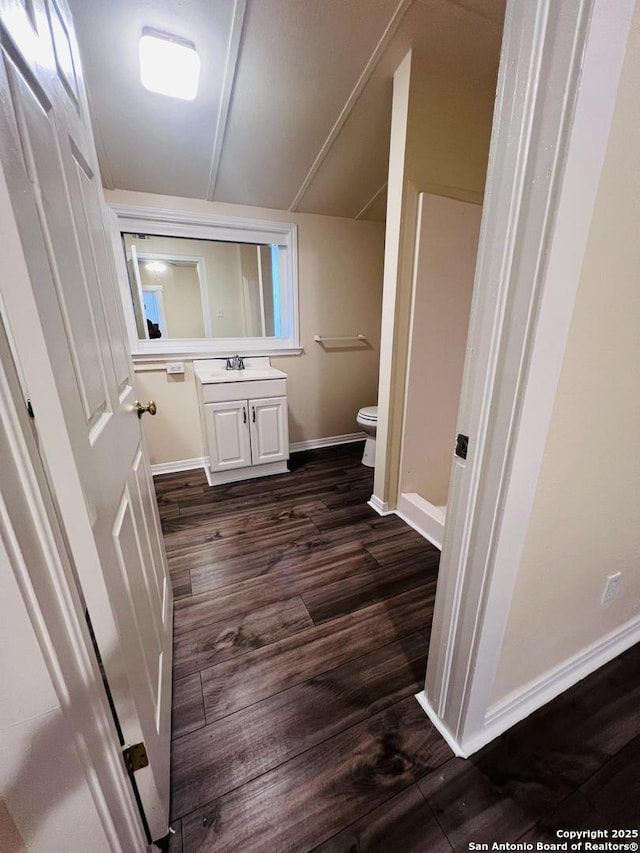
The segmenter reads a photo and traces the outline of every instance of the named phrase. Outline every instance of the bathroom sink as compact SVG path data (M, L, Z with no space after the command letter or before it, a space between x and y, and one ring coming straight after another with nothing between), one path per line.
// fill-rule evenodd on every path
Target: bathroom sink
M200 362L194 362L195 373L200 382L204 384L256 381L286 378L287 374L270 366L268 357L245 358L245 369L237 370L226 370L226 359L212 359Z
M286 378L286 374L274 368L247 368L243 370L229 370L225 369L217 370L209 370L198 373L198 377L202 383L215 383L262 380L269 379Z

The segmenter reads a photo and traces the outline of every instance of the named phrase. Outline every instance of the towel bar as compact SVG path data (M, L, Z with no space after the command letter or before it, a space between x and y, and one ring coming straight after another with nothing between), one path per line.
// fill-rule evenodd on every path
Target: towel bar
M356 335L336 336L314 335L314 341L323 343L325 341L329 342L338 341L366 341L366 334L358 334Z

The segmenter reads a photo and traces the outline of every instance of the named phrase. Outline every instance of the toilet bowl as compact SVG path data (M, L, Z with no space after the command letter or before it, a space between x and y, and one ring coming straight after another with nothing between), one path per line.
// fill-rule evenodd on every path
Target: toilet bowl
M362 464L368 467L375 467L375 453L377 422L377 406L362 407L357 413L356 422L367 436L362 459Z

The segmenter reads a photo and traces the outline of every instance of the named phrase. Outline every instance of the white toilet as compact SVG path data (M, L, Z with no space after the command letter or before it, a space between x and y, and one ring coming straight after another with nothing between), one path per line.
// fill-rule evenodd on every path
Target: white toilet
M356 422L367 436L362 460L362 464L368 467L375 467L375 454L377 421L377 406L362 407L358 412Z

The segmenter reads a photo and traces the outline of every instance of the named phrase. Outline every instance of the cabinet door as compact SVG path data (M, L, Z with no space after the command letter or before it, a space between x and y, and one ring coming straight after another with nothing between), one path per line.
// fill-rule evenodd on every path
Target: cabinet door
M254 465L270 463L288 459L289 455L287 406L287 397L276 397L263 399L250 400L249 404L251 411L251 443L252 461Z
M249 466L251 465L251 454L248 406L246 401L234 401L208 404L204 405L207 429L210 459L210 467L212 471L222 471Z

